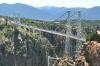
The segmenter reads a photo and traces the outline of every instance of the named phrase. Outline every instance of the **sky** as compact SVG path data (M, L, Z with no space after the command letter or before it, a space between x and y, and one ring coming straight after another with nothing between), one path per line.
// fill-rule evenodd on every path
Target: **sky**
M90 8L96 6L100 6L100 0L0 0L0 5L2 3L6 3L10 4L19 3L25 4L35 7L39 7L50 6L63 7L69 7L67 8L74 7L81 7Z

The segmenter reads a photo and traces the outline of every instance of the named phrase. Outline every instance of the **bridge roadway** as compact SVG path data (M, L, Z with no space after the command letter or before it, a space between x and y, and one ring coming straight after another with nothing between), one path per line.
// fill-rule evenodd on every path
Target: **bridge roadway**
M49 30L44 29L40 28L34 27L30 25L23 24L19 23L14 23L14 24L22 26L25 26L32 29L40 31L49 33L58 35L63 36L70 38L71 38L85 42L86 40L80 37L78 37L74 35L70 35L58 32Z

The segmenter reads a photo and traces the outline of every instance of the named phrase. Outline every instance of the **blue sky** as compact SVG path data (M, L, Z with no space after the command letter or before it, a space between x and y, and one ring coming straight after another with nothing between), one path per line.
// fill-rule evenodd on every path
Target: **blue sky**
M90 8L96 6L100 6L100 0L0 0L0 3L9 3L7 4L20 3L26 4L36 7L51 6L62 7L83 7Z

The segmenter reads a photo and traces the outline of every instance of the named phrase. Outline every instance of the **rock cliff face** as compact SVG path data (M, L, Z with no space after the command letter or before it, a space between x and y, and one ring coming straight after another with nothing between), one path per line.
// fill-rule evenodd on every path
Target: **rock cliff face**
M54 66L58 66L62 65L63 66L100 66L100 43L97 41L93 41L85 43L84 43L81 48L80 50L80 54L78 58L76 58L74 62L71 58L69 60L69 57L62 58L55 61ZM59 65L59 64L60 64L60 65Z
M80 58L81 56L84 57L87 62L88 62L89 66L100 66L100 43L99 43L96 41L92 41L88 43L85 43L82 47L82 48L80 52ZM79 59L82 60L82 59L83 58Z
M13 19L12 18L8 19L8 17L5 19L7 19L5 23L0 24L0 66L47 66L47 60L48 56L55 57L57 56L60 57L64 55L65 38L65 37L60 36L56 35L43 32L37 31L38 30L33 30L24 26L20 26L12 24L11 24ZM42 23L37 21L35 22L37 23L33 22L32 21L32 25L38 26ZM31 22L31 20L24 20L26 21L21 21L24 22ZM55 25L50 26L55 29ZM61 28L59 24L59 28L60 30L58 31L62 30L60 28ZM43 26L40 27L43 28ZM63 25L62 28L63 30ZM46 27L49 28L51 27Z
M0 27L0 66L16 66L14 65L19 66L47 66L47 56L49 52L49 51L52 47L50 43L46 38L42 36L38 33L30 30L30 29L23 27L17 26L14 30L12 25L5 25L7 26L1 25L2 26L4 27Z

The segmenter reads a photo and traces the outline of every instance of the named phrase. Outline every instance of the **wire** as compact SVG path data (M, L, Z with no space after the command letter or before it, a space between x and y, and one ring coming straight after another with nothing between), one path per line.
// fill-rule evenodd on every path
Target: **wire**
M66 10L63 14L54 20L51 22L53 22L57 21L68 13Z

